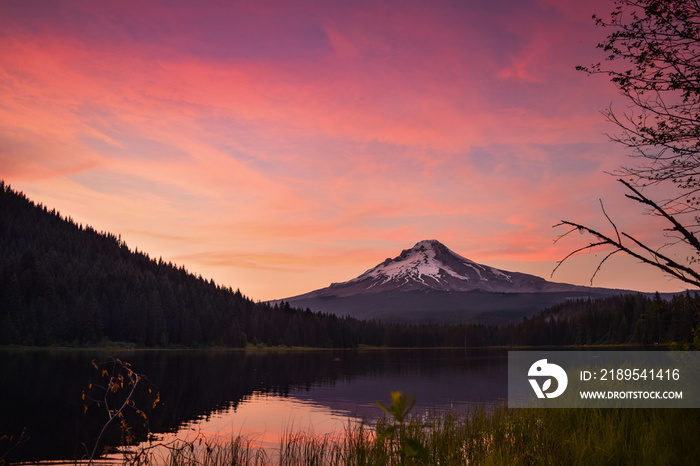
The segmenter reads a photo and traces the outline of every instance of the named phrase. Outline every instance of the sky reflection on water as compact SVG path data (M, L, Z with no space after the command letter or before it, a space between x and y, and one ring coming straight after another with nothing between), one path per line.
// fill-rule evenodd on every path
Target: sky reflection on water
M159 440L166 442L178 441L226 444L239 435L251 441L251 447L264 449L268 455L275 457L286 435L299 433L340 438L346 433L350 425L357 425L362 419L371 424L384 414L375 402L389 403L389 393L394 390L404 391L411 396L416 395L417 402L413 410L414 415L422 416L435 411L453 410L462 415L477 405L492 406L506 401L507 374L501 362L481 364L468 369L455 361L452 369L429 370L425 364L410 365L403 368L355 377L341 377L330 383L313 383L303 387L296 387L283 394L256 392L212 413L183 423L176 432L158 435Z
M230 407L202 418L184 423L177 432L158 435L159 442L168 443L174 441L197 443L200 438L211 444L226 444L236 437L241 436L250 440L253 447L262 448L269 452L273 452L278 449L285 435L291 433L306 433L321 436L327 435L340 436L344 434L349 422L358 419L320 404L294 398L260 393L255 393L247 399L240 401L236 407Z
M375 401L389 402L390 391L401 391L418 397L413 413L422 415L434 409L450 409L464 411L475 404L493 405L507 398L507 350L361 350L278 352L209 351L135 351L118 354L138 372L145 375L160 393L161 402L147 413L150 431L160 439L190 439L200 434L200 438L229 440L240 433L254 442L278 449L282 433L307 430L320 435L345 431L349 417L365 418L371 421L382 414ZM0 435L18 435L25 427L31 441L12 452L11 462L81 459L93 444L106 419L98 410L84 411L80 396L95 375L91 360L104 361L114 356L103 352L42 350L8 350L0 352L0 379L9 382L0 387ZM117 428L102 440L116 446L121 441ZM56 382L47 395L45 388L47 379ZM137 400L140 406L151 406L144 400Z

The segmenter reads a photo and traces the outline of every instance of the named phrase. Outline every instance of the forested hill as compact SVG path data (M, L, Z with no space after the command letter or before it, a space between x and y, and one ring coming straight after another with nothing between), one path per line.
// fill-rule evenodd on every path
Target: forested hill
M354 337L359 329L349 329L349 322L344 319L290 309L288 305L272 307L266 304L254 302L236 291L195 276L182 267L151 258L143 252L133 251L115 234L97 232L32 201L0 180L0 344L47 345L57 344L88 345L107 342L123 342L145 346L209 346L213 345L240 346L252 343L322 346L354 346L359 343Z
M406 347L606 344L617 343L637 344L670 343L700 347L700 295L687 293L667 300L639 295L618 296L594 301L584 300L567 301L519 323L506 326L485 325L385 324L293 309L288 304L272 306L250 300L240 293L189 273L184 267L153 259L143 252L133 251L116 235L98 232L31 201L0 181L0 345L91 345L115 342L132 345L190 347L217 346L241 347L250 344L326 347L356 347L360 345Z

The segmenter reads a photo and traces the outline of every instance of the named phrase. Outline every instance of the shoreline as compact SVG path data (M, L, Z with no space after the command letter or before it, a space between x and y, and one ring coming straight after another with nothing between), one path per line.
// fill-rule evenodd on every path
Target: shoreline
M663 350L672 347L673 343L667 343L643 346L638 344L620 343L612 344L575 345L560 346L544 345L514 346L457 346L415 347L371 346L362 345L354 348L315 347L295 346L262 346L250 345L243 347L212 346L206 347L147 347L112 345L102 346L50 346L12 345L0 346L0 351L72 351L131 352L238 352L253 353L292 352L365 351L395 351L408 350L412 351L457 350L501 349L506 350L554 350L612 348L651 349Z

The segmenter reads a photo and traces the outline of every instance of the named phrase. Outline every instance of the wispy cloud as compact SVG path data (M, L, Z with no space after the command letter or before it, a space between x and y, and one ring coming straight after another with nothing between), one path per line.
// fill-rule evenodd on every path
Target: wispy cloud
M610 177L602 173L619 165L625 156L602 135L608 129L598 111L616 97L612 87L575 71L575 65L597 60L595 46L600 37L589 15L610 9L608 2L501 1L451 2L295 2L143 2L95 3L53 2L40 9L14 0L0 3L0 176L37 199L99 229L120 233L131 246L179 263L260 299L287 296L346 279L421 239L437 238L474 260L512 260L522 265L558 259L568 246L553 245L551 225L569 215L596 220L601 196L622 219L635 222Z

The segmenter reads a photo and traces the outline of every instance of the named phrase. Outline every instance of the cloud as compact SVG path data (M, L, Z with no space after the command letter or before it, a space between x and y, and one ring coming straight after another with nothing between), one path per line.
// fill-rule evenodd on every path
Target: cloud
M552 243L551 225L571 213L584 220L597 218L601 196L617 216L629 217L610 178L601 173L622 163L624 153L607 145L605 121L597 111L615 97L613 88L574 70L575 65L594 61L598 34L583 6L569 2L499 0L467 2L303 2L292 5L284 2L122 2L115 4L56 2L39 9L15 0L0 4L0 173L37 199L98 228L123 234L129 244L165 258L181 258L222 281L239 283L254 296L291 294L326 285L331 276L346 279L402 248L429 237L453 243L457 251L476 260L516 258L523 261L552 260L563 251ZM589 7L592 11L609 6L601 1Z

